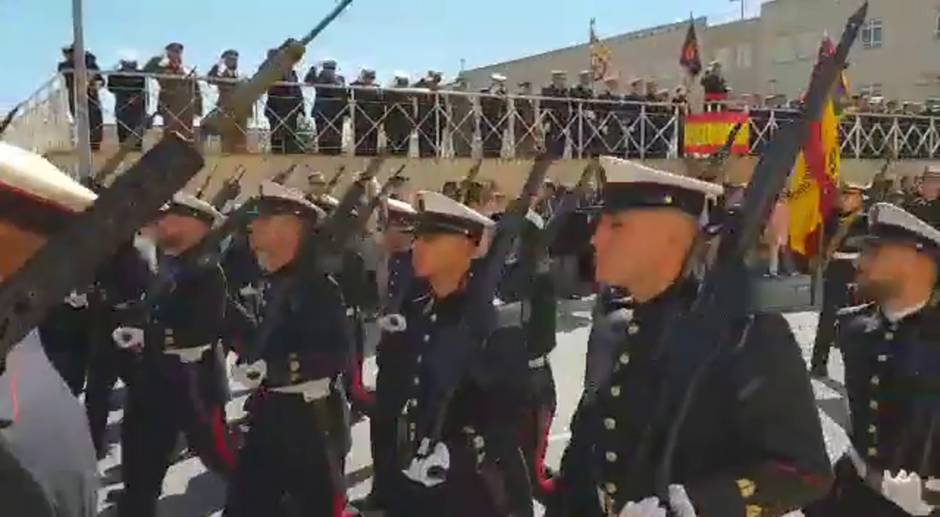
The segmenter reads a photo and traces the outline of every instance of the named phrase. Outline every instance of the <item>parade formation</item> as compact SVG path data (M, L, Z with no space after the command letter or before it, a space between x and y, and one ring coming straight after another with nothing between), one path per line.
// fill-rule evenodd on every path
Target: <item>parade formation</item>
M357 154L374 156L363 170L345 172L309 174L305 190L284 185L294 166L248 189L238 171L211 197L191 181L204 166L189 119L166 123L163 139L105 186L106 169L80 184L37 153L0 143L0 516L97 516L112 392L120 379L126 390L119 435L122 488L106 496L120 517L156 517L167 471L179 458L194 457L226 486L222 515L234 517L383 515L393 517L772 517L879 517L940 514L940 233L940 176L925 172L917 199L888 201L871 183L842 181L818 227L816 254L794 262L776 227L799 185L790 171L814 167L806 143L830 113L831 101L867 12L867 2L847 21L841 39L820 53L794 123L775 133L745 185L733 185L724 174L699 178L668 172L635 160L596 153L575 185L558 185L547 172L565 154L563 127L548 126L542 140L528 142L536 156L519 192L503 192L495 181L479 179L480 162L463 179L432 190L411 189L403 168L389 171L375 141L358 125ZM250 107L291 73L306 47L350 2L346 0L303 40L290 39L271 52L256 76L235 86L221 80L219 107L200 124L223 137L227 153L245 152L244 127ZM546 455L562 392L552 361L566 298L586 298L594 304L582 385L559 466L551 469ZM794 281L803 270L818 273L819 319L809 365L785 316L756 294L756 284ZM827 380L833 350L844 358L849 444L832 462L814 392L815 380ZM371 494L351 501L347 476L350 451L357 446L370 450ZM483 158L499 158L502 128L482 128ZM377 333L375 385L364 380L369 328ZM242 418L227 413L233 383L246 389ZM740 124L709 163L723 169ZM142 149L139 136L126 131L119 154ZM369 444L355 443L353 425L367 418ZM171 66L183 45L167 46L168 64L155 57L148 68ZM160 84L168 105L187 78ZM322 148L334 148L341 134L320 132ZM485 117L500 119L500 104L482 104ZM399 149L405 136L391 131L387 149ZM574 90L593 98L590 76ZM292 143L273 133L272 144L286 150ZM506 77L495 77L489 93L498 94ZM557 72L544 97L566 80ZM135 111L132 126L143 125L146 114ZM418 141L419 154L431 157L431 147ZM224 80L224 66L209 75Z

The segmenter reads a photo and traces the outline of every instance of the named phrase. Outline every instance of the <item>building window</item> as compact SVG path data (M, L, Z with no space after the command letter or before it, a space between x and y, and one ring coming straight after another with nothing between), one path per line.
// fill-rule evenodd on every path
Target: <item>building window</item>
M734 49L730 48L719 48L715 55L714 60L719 62L723 68L728 69L732 62Z
M774 61L777 63L786 63L794 61L794 51L790 37L782 36L776 39L774 50Z
M860 85L858 92L863 95L867 95L869 98L874 97L879 97L883 96L883 85L880 83L873 83L867 84Z
M870 49L881 48L883 44L883 27L882 20L878 19L869 19L862 27L861 38L864 49Z
M742 44L737 46L736 53L736 60L737 68L742 69L746 69L752 67L752 50L751 46L746 44Z

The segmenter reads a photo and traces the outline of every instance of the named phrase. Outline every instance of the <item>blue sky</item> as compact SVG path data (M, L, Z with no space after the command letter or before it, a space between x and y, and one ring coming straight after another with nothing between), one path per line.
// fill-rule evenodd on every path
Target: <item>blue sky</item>
M439 69L451 77L459 71L462 58L470 68L586 41L590 17L597 17L597 29L602 37L687 18L690 12L727 20L740 10L740 3L721 0L354 0L352 6L309 47L304 61L310 63L328 56L337 59L344 74L353 77L364 64L377 69L380 81L387 82L397 69L421 76L429 68ZM121 51L133 51L143 60L161 51L166 42L177 40L185 44L184 61L204 72L216 62L221 51L230 47L240 50L242 70L254 70L268 48L280 44L286 37L303 35L336 4L332 0L85 0L85 35L87 47L95 53L102 68L115 67ZM0 49L0 72L0 112L26 97L54 72L62 46L72 40L71 0L0 0ZM749 12L757 12L759 0L747 0Z

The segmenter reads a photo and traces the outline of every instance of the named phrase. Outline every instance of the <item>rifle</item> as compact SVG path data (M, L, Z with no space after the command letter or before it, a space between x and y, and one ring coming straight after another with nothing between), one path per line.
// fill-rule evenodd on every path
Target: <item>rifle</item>
M167 136L149 151L133 166L100 195L95 204L74 218L66 228L54 236L19 269L0 285L0 357L40 323L50 308L58 304L73 288L90 284L99 265L114 255L122 243L128 242L139 228L146 225L167 199L182 188L204 165L202 158L188 143L175 136Z
M339 182L345 173L345 165L340 165L335 173L326 184L325 193L330 196L338 185Z
M709 156L704 176L711 177L711 172L715 172L714 178L718 176L718 171L724 166L731 154L735 141L743 126L744 122L739 122L731 129L723 146L717 151Z
M230 103L219 106L200 123L209 132L222 135L227 135L240 130L235 122L248 117L254 104L268 89L271 85L283 79L284 75L296 65L304 55L306 46L335 20L343 10L351 4L353 0L341 0L337 6L313 29L299 41L291 38L284 42L275 55L265 61L253 77L238 86L232 95Z
M887 179L887 174L896 158L893 152L886 157L885 162L877 174L873 178L871 193L871 199L873 203L881 202L885 200L889 191L890 191L892 182Z
M102 189L106 179L114 173L127 157L136 147L142 141L144 133L150 125L157 114L157 111L146 116L143 120L120 146L117 152L108 158L102 166L89 180L90 188L96 192Z
M240 182L248 170L243 165L239 164L236 168L236 174L225 182L217 193L213 197L210 203L215 208L220 211L230 201L237 198L241 191Z
M282 185L283 185L290 176L294 170L297 166L297 164L291 164L288 168L278 173L269 180Z
M473 165L459 185L457 195L457 200L462 203L467 204L469 193L472 185L480 173L483 161L481 158Z
M580 178L575 187L566 193L545 226L543 236L543 241L546 245L550 245L554 241L561 229L568 215L576 210L581 196L586 191L590 177L599 175L602 170L598 160L595 158L588 163L583 170Z
M672 368L663 375L666 389L638 447L638 458L648 458L654 439L651 426L665 420L672 401L679 403L669 425L661 456L655 470L654 484L655 494L663 501L668 501L668 488L678 434L693 401L699 384L713 361L724 351L724 346L735 325L747 314L747 289L741 289L742 280L746 282L747 274L743 259L745 255L757 242L799 153L801 144L809 135L812 122L819 119L838 75L846 66L847 56L865 19L868 6L867 2L850 17L835 52L821 57L808 88L802 116L799 123L786 126L777 133L756 167L752 179L745 191L742 212L722 230L715 266L707 272L698 295L687 313L679 315L673 323L668 325L656 353L662 356L666 350L675 350L676 357L682 359L686 364L671 363ZM632 479L647 475L639 460L631 471Z
M196 197L202 199L203 195L208 187L214 174L220 165L217 163L213 168L206 176L204 181L195 194Z
M359 211L355 227L360 231L365 228L371 215L384 201L390 191L395 179L401 177L402 173L405 169L407 165L403 164L387 178L376 195L370 199L364 210Z
M9 127L22 105L23 104L18 104L11 109L6 115L0 124L0 137L4 132Z

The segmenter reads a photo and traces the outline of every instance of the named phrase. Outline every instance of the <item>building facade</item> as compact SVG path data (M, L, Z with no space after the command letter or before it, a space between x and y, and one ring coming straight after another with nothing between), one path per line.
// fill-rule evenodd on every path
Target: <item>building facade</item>
M760 98L779 93L790 99L797 98L805 87L822 38L827 34L837 39L848 16L861 4L861 0L773 0L763 4L759 17L717 25L709 25L704 17L695 20L703 61L721 61L727 81L736 95ZM871 0L868 20L850 56L849 80L852 91L899 101L923 102L927 98L940 97L940 0ZM612 54L609 70L624 82L633 77L656 81L658 86L672 88L683 83L684 74L677 63L689 22L685 22L641 30L604 39ZM589 67L589 48L586 44L465 71L471 89L486 87L493 72L508 76L512 84L526 80L536 85L547 84L551 70L567 70L572 83L577 73Z

